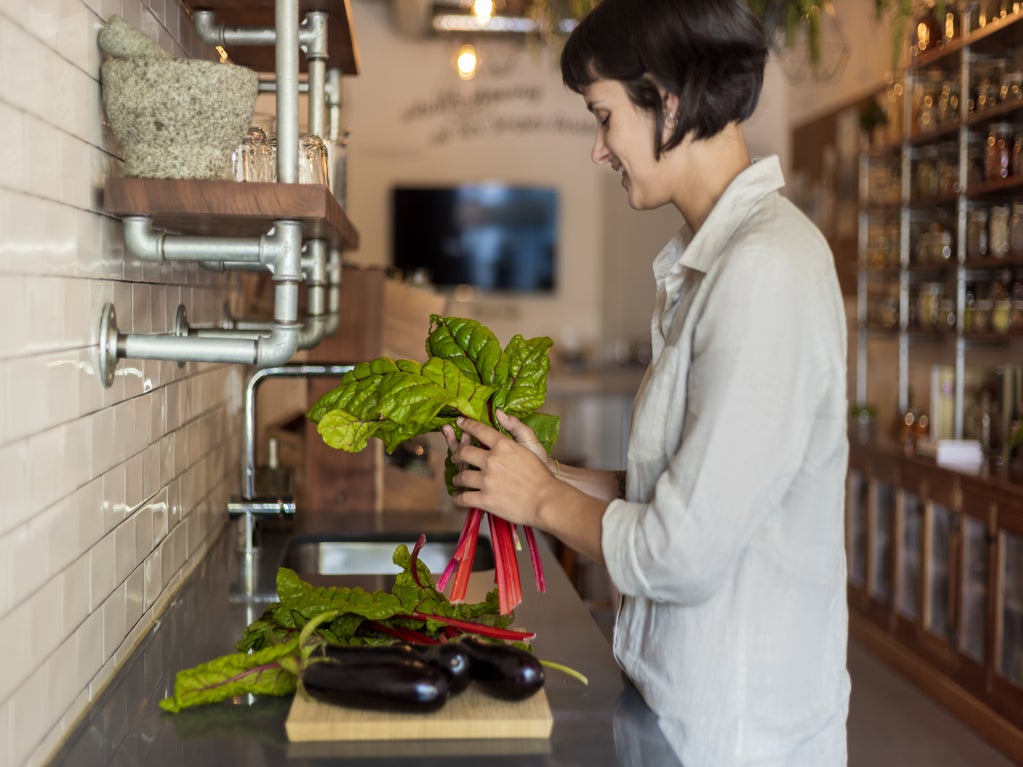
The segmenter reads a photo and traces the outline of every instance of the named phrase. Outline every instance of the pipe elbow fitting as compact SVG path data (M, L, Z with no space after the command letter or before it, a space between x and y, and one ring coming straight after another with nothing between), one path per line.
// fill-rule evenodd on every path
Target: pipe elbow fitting
M256 342L255 365L260 368L275 367L287 363L298 349L299 336L301 327L298 323L285 323L273 322L270 335L259 338Z
M164 242L166 237L165 233L153 230L149 218L137 216L128 216L123 219L123 231L124 245L133 255L144 260L160 262L164 260Z
M196 32L201 41L212 46L224 45L223 25L215 22L215 12L208 10L195 10L193 13L193 24Z

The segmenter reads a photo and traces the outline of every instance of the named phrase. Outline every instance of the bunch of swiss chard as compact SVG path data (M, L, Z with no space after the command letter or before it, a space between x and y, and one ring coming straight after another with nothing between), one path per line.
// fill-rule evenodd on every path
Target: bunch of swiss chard
M279 567L277 578L278 601L268 606L261 617L248 626L235 646L237 651L177 673L173 695L159 702L162 709L173 712L246 694L284 696L294 693L305 669L321 657L324 646L390 645L397 640L419 645L439 644L466 635L517 644L533 637L533 633L508 629L513 617L499 613L496 591L491 591L482 603L453 604L435 588L430 571L416 556L426 538L422 535L411 553L405 545L397 547L392 561L402 568L391 591L368 592L358 587L318 587L301 580L293 570Z
M550 368L549 352L554 342L548 337L526 339L516 334L503 349L495 334L476 320L433 315L426 343L427 362L381 358L357 364L342 380L340 386L320 398L307 413L327 445L350 452L362 451L373 437L380 439L389 453L410 438L439 430L462 415L503 430L494 417L498 409L528 424L549 453L558 437L559 418L537 412L546 399L546 378ZM516 554L519 544L514 524L488 514L501 614L508 614L521 602L522 594ZM483 512L473 508L468 512L455 554L437 584L442 591L453 576L450 599L457 603L465 598ZM543 569L532 528L523 528L539 592L545 589ZM456 492L451 480L458 470L447 456L446 478L449 494Z

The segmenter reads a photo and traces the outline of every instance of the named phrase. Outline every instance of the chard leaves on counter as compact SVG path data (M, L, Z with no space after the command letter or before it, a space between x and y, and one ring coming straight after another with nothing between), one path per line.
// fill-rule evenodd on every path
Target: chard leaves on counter
M513 615L500 615L496 589L491 591L483 602L453 604L435 588L429 569L422 561L415 560L419 584L412 574L413 558L407 546L398 545L392 559L401 568L392 590L368 592L360 587L319 587L302 580L295 571L281 567L277 573L278 601L267 608L261 617L247 626L234 652L177 673L173 693L158 705L171 713L248 694L282 696L294 694L300 672L314 648L325 642L335 644L390 644L394 637L379 633L374 627L392 627L411 630L432 641L446 639L444 618L474 624L472 632L487 636L489 630L500 631L512 623Z
M180 672L176 676L173 696L161 700L159 704L162 709L175 713L185 708L222 701L239 695L254 694L277 696L289 695L295 691L297 682L296 668L298 648L298 636L286 643L270 645L254 653L241 652L226 655Z

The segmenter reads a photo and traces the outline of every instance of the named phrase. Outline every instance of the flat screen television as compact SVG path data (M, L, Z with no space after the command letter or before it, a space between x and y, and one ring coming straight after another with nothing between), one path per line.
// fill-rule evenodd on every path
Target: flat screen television
M393 188L391 206L392 264L406 275L426 276L435 286L448 287L467 285L485 292L510 293L551 293L555 287L558 234L558 197L555 189L486 183L448 186L402 186Z

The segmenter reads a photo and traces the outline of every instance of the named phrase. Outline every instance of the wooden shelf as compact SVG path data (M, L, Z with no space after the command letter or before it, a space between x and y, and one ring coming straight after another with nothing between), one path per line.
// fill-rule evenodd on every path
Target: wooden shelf
M109 213L119 216L146 216L152 219L155 226L175 233L211 236L259 236L267 233L276 220L302 220L304 238L327 239L332 246L347 250L357 249L359 242L359 234L331 192L322 185L167 179L109 178L105 184L103 206Z
M328 55L327 68L339 68L343 75L357 75L361 70L352 22L352 14L349 0L299 0L300 20L310 11L322 11L329 14L328 27ZM231 26L252 27L271 27L275 25L274 0L189 0L188 5L194 10L211 10L215 12L217 22ZM232 46L226 50L234 63L249 67L259 72L275 72L275 50L273 46ZM299 66L302 71L306 70L305 56L299 55Z

